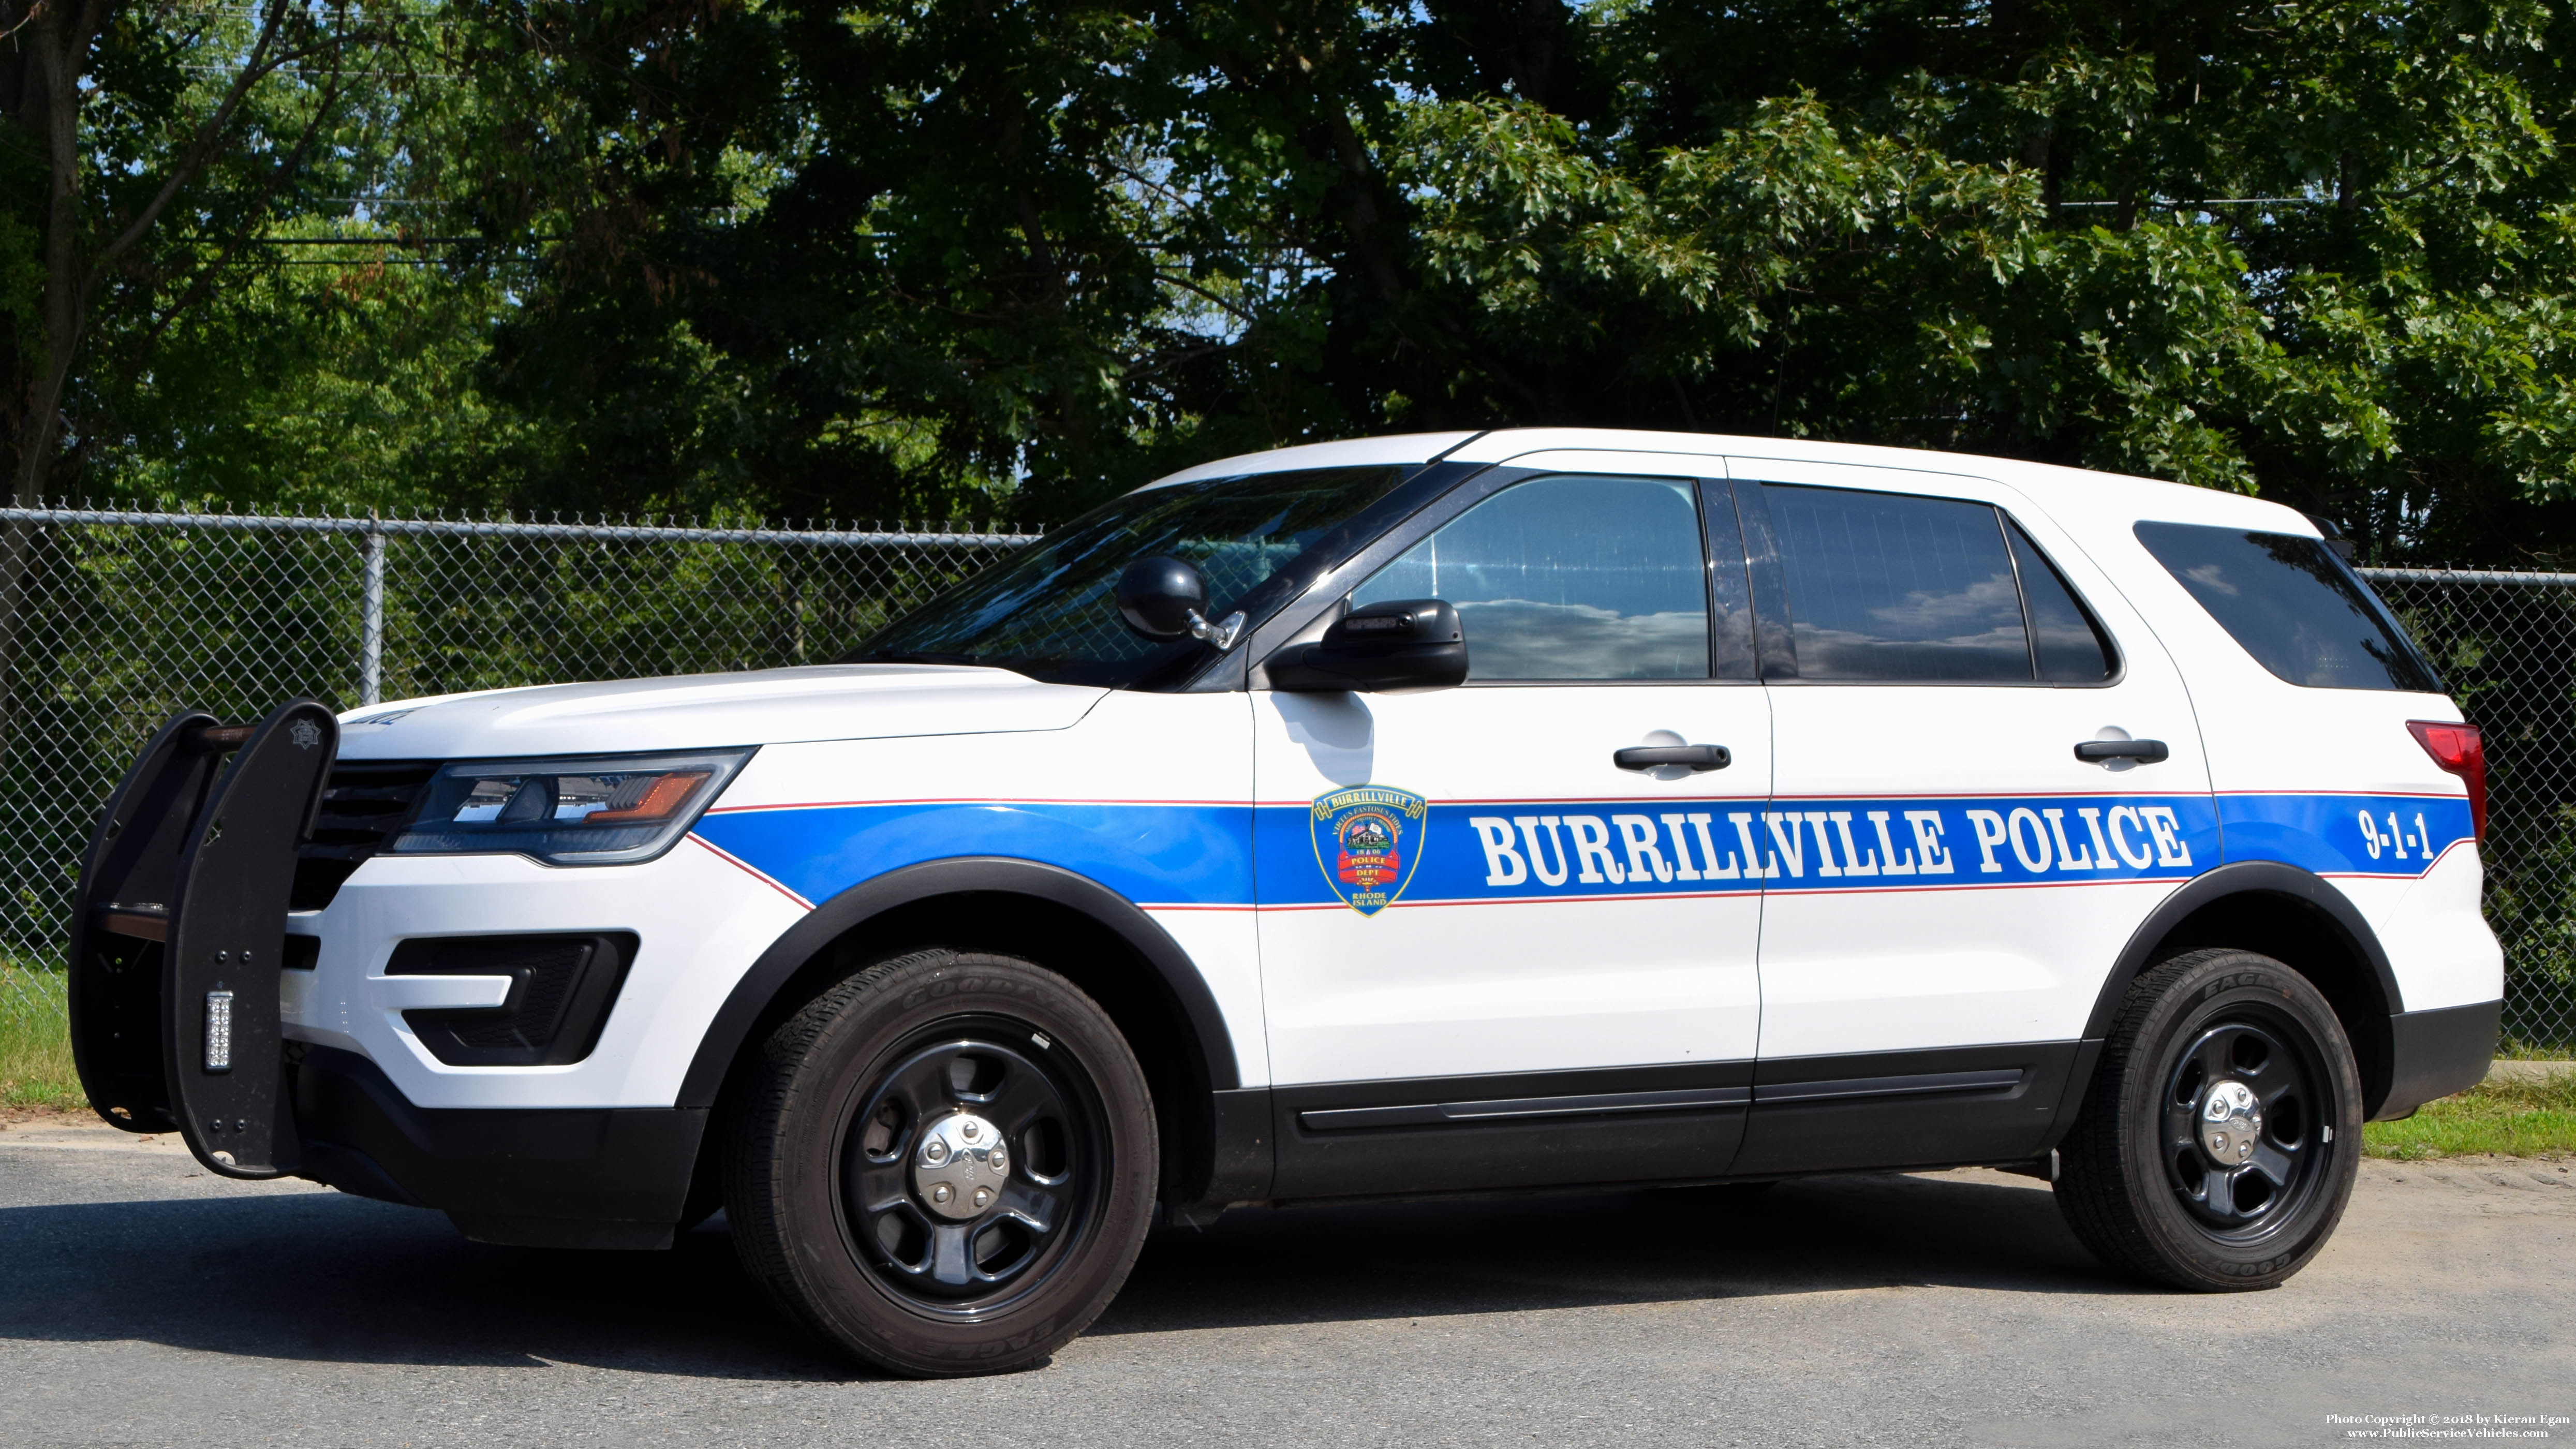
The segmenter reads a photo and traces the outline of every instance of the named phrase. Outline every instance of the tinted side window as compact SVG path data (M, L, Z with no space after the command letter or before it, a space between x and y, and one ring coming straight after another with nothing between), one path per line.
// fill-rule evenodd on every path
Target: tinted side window
M1354 605L1394 599L1441 598L1459 610L1474 680L1598 680L1707 678L1710 658L1709 619L1696 494L1692 483L1656 479L1562 476L1524 481L1487 498L1381 569L1352 593Z
M2063 578L2018 525L2008 520L2007 530L2029 614L2033 658L2039 680L2061 683L2098 683L2116 671L2116 660L2106 635Z
M2309 687L2439 692L2437 681L2366 586L2316 538L2226 528L2163 523L2139 523L2134 530L2142 543L2251 656L2282 680Z
M1932 682L2027 682L2033 678L2029 641L2005 536L1995 509L1982 503L1846 490L1766 484L1764 488L1780 553L1799 676L1808 679Z

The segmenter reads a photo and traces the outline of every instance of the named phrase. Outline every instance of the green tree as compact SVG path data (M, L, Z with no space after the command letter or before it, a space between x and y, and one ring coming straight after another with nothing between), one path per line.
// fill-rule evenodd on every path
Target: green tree
M161 0L146 5L97 0L0 0L9 49L0 58L0 464L9 472L8 499L22 507L71 492L87 464L127 436L117 403L153 396L174 330L192 328L211 302L288 266L269 229L364 184L366 163L387 154L387 126L432 34L417 13L349 0ZM40 536L16 524L0 528L0 669L15 663Z
M586 7L527 0L486 33L523 165L493 180L489 214L570 237L502 335L490 386L568 438L558 488L681 500L726 496L815 511L959 507L1030 476L1014 507L1055 513L1187 456L1384 428L1593 423L1818 436L2007 453L2264 492L2340 517L2382 556L2561 557L2569 542L2568 173L2549 128L2570 106L2565 7L2539 4L2301 4L1608 0L1596 4L1104 3Z
M1015 7L775 0L531 0L387 7L0 4L22 47L0 80L0 307L15 330L6 433L40 492L899 517L1006 511L1044 520L1182 460L1384 429L1570 422L1825 437L2003 453L2255 490L2340 519L2379 557L2562 562L2572 555L2569 227L2576 193L2553 131L2572 104L2566 4L1987 0L1482 0L1035 0ZM91 78L68 133L55 124L53 73ZM70 347L49 340L66 297L83 299Z

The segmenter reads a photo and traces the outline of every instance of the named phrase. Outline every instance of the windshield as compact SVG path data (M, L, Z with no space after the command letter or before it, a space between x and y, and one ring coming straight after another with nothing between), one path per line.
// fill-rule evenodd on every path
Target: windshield
M1123 687L1164 678L1202 658L1208 647L1193 639L1154 642L1132 631L1119 616L1112 593L1120 573L1138 558L1164 553L1189 561L1206 575L1212 620L1242 608L1255 624L1338 558L1322 558L1291 568L1313 549L1338 554L1357 541L1344 526L1393 491L1411 469L1394 465L1281 472L1177 484L1124 495L886 628L843 660L977 664L1005 668L1053 682Z

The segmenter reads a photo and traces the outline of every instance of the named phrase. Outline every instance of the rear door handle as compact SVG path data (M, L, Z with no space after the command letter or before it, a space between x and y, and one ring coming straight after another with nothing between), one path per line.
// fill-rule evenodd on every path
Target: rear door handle
M2127 759L2145 763L2163 762L2169 758L2170 752L2164 741L2150 739L2098 740L2081 742L2074 746L2075 758L2085 762L2101 762L2118 759Z
M1700 772L1727 768L1731 763L1731 752L1724 746L1683 744L1630 746L1616 750L1613 756L1614 764L1620 769L1641 771L1663 766L1681 765Z

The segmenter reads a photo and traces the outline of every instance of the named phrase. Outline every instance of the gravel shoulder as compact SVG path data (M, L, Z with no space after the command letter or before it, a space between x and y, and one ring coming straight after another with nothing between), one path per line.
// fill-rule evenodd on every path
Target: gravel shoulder
M1001 1445L1376 1444L2321 1444L2346 1440L2327 1416L2576 1412L2576 1177L2565 1163L2504 1158L2365 1163L2352 1209L2327 1252L2286 1288L2223 1298L2162 1293L2106 1276L2068 1236L2042 1183L1983 1170L1796 1181L1757 1197L1684 1190L1234 1213L1205 1231L1158 1234L1110 1313L1043 1370L941 1385L881 1380L822 1355L778 1324L736 1273L722 1232L701 1230L664 1255L554 1253L466 1244L438 1217L297 1183L244 1184L206 1176L179 1145L58 1117L0 1130L0 1445L950 1443Z

